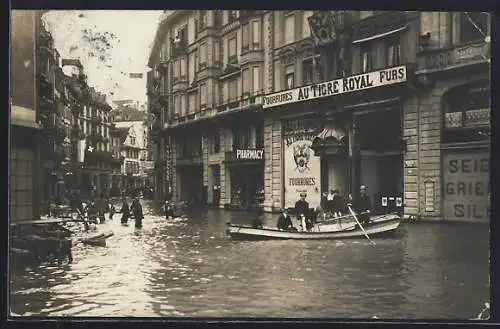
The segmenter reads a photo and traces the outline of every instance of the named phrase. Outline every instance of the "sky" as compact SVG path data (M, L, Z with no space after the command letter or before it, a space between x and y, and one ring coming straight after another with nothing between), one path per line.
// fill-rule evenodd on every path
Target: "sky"
M84 67L84 72L88 77L88 84L98 91L106 94L108 102L113 106L112 101L117 100L130 99L135 101L146 102L146 73L150 70L147 66L150 51L162 11L103 10L73 10L69 11L53 10L46 13L43 18L54 39L54 45L62 58L80 59ZM89 41L85 36L98 34L105 35L105 39L110 45L108 50L99 50L102 43L98 41ZM129 73L143 73L143 79L133 79L129 77Z

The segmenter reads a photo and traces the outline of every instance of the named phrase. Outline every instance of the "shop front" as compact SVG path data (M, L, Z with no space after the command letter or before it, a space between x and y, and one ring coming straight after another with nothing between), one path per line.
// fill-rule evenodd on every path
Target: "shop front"
M490 220L490 134L491 130L490 123L490 80L477 80L468 83L453 87L443 95L444 117L444 124L442 138L442 168L443 194L443 219L453 221L459 221L486 222Z
M199 205L203 203L203 167L200 156L195 159L177 159L177 187L178 199L181 201L187 202L194 205Z
M226 191L230 196L230 203L225 205L226 208L235 209L241 209L250 210L260 206L264 200L263 190L264 188L264 149L260 148L251 148L241 149L237 148L233 150L226 152L224 162L226 169L229 173L229 192L226 184Z
M351 196L356 199L361 185L367 186L374 205L374 210L381 213L393 210L403 211L404 177L403 173L405 148L402 119L404 96L407 92L408 68L404 65L389 68L293 89L269 95L264 97L264 107L267 111L276 110L274 116L281 117L282 136L283 182L283 206L292 208L300 193L305 192L311 208L320 206L322 195L330 190L337 189L343 197ZM311 113L306 115L300 113Z

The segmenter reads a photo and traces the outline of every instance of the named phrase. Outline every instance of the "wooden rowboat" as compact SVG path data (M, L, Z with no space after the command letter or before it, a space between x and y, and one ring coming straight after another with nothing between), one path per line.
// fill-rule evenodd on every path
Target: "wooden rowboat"
M333 224L318 230L313 227L310 231L283 231L272 228L258 228L229 224L227 232L233 240L256 240L279 239L314 240L327 239L344 239L365 238L365 233L356 225L349 223L339 227L333 227L337 224ZM371 237L378 237L392 233L397 230L401 222L401 217L395 214L388 214L386 215L376 216L372 217L371 222L363 225L364 231Z
M114 233L110 231L109 232L98 234L100 235L93 236L89 238L83 239L81 241L83 244L93 246L106 246L106 239L114 235Z

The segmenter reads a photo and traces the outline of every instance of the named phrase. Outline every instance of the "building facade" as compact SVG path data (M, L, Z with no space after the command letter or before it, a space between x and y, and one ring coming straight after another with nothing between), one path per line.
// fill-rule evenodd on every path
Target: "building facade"
M37 65L39 50L37 46L39 36L39 28L41 24L41 11L27 10L11 10L11 80L10 137L9 190L9 221L29 220L39 218L40 210L39 194L41 170L40 148L38 142L42 126L38 123L39 117L38 91L39 87Z
M413 216L453 219L487 218L488 196L481 186L489 186L488 170L489 116L489 17L486 13L368 12L257 11L176 11L165 13L157 32L149 63L153 70L148 79L150 109L156 116L158 171L162 187L176 200L196 200L225 207L248 207L261 203L268 212L292 206L301 192L306 192L311 206L318 206L323 193L334 188L357 199L360 184L368 186L376 212L395 208ZM466 163L466 170L481 172L465 181L457 175L458 163ZM467 102L451 103L468 88L474 91ZM457 105L472 103L463 109Z

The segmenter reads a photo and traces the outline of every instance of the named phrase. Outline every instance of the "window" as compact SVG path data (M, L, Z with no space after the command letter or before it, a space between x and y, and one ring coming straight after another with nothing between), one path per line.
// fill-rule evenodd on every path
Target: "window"
M180 74L180 60L176 60L174 63L174 82L178 80L179 80Z
M200 43L200 58L199 56L200 62L200 69L202 69L206 67L207 57L207 45L206 43L202 43L201 45Z
M180 100L180 110L183 116L187 113L187 108L186 95L181 95L179 96Z
M309 84L313 82L314 74L314 67L313 58L309 58L302 61L302 69L303 67L302 75L303 73L302 79L303 85Z
M256 136L256 142L255 144L256 148L264 148L264 129L263 124L260 124L256 126L256 132L255 130Z
M294 67L293 65L289 65L285 67L285 83L286 89L290 89L294 88L295 84L295 78Z
M247 51L249 50L250 40L250 27L248 23L247 23L242 26L242 52Z
M399 37L397 38L392 38L387 41L387 66L395 66L400 64L401 62L401 48L400 41Z
M207 25L207 14L206 10L201 10L199 16L199 31L203 30Z
M313 15L313 11L304 11L303 14L303 21L302 34L302 38L307 38L311 36L311 33L308 18L312 16Z
M250 145L251 135L250 127L239 127L234 129L233 130L233 150L234 150L238 148L243 149L248 148L252 145Z
M228 40L228 49L229 59L228 57L229 63L233 63L236 62L237 58L237 50L236 52L237 43L236 36L234 36Z
M285 29L284 33L285 37L285 44L287 44L295 42L295 14L293 13L285 16Z
M211 145L210 149L211 153L219 153L220 151L220 132L221 131L217 130L213 132L211 138Z
M214 41L214 48L213 53L214 61L214 65L218 67L220 64L220 45L218 41Z
M135 145L135 140L136 142L135 137L131 136L130 139L130 141L131 145Z
M259 93L261 88L260 85L260 67L256 66L254 67L253 68L253 86L252 90L254 95Z
M238 79L232 78L234 79L229 80L228 83L228 101L231 102L238 100Z
M252 83L251 76L251 71L248 67L247 69L244 69L242 75L242 83L243 95L250 93L251 83Z
M183 81L187 80L186 79L186 60L185 58L181 58L180 61L180 79Z
M174 98L174 110L176 114L181 115L180 106L180 100L179 95L175 95Z
M200 85L200 108L204 108L206 107L207 99L207 87L206 83L204 83Z
M261 32L260 34L261 25L259 21L253 21L252 24L252 45L253 49L258 49L260 48Z
M188 77L189 83L193 82L195 79L195 65L196 65L195 61L195 57L196 53L194 52L190 54L189 53L188 66L189 66L188 73Z
M222 24L222 12L219 10L215 10L217 11L213 11L214 26L217 27L221 26Z
M488 23L488 13L476 12L465 12L460 14L460 42L469 42L479 40L483 40L489 34Z
M193 93L189 95L189 102L188 111L189 113L193 113L196 112L196 100L197 94L195 93Z
M231 22L237 19L237 10L229 10L228 13L228 21Z
M361 58L361 72L367 72L372 70L373 68L372 48L372 44L366 44L361 47L361 54L360 52Z

